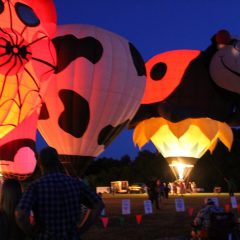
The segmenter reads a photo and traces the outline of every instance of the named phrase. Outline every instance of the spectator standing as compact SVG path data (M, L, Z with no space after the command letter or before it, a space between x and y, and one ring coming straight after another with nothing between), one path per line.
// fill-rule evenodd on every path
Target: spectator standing
M24 232L34 239L39 240L43 239L52 240L76 240L80 239L80 235L87 231L94 222L96 218L100 213L103 208L103 203L97 194L89 189L85 183L76 178L67 176L59 171L59 165L60 165L57 151L51 147L47 147L40 152L38 162L43 176L31 184L25 193L24 193L15 213L17 222ZM80 223L82 205L86 206L90 211L86 218L84 218L84 222ZM35 224L33 227L29 221L29 216L31 209L33 211Z
M22 194L21 186L19 182L17 180L11 179L6 179L3 183L1 190L0 211L0 239L3 240L23 240L24 238L24 234L18 226L15 220L15 216L14 213L17 206L21 198Z
M164 183L159 180L160 182L159 186L160 194L160 202L162 198L165 198L165 183Z
M157 179L155 183L155 187L156 203L156 208L159 209L161 205L162 199L162 194L164 194L163 190L164 191L163 185L160 179Z
M155 204L156 209L157 209L161 208L159 206L159 189L156 183L157 183L157 180L153 178L147 183L147 190L148 196L151 201L153 205Z
M164 195L167 200L169 195L170 189L169 184L168 183L164 183L164 193L165 191Z
M225 177L224 179L227 184L229 195L230 196L234 196L234 194L236 190L236 186L234 180L231 178L229 178Z
M173 182L172 185L173 193L174 195L178 195L178 190L177 192L178 186L177 182Z
M194 219L192 226L193 228L191 233L192 237L197 238L197 239L201 237L201 234L209 228L210 222L210 217L211 213L214 213L223 212L223 209L215 204L213 200L210 198L206 198L204 201L204 205L199 211Z

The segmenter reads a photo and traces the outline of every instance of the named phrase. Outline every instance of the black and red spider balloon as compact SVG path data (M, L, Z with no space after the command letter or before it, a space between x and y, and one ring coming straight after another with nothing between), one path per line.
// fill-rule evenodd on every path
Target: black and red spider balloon
M2 137L17 126L41 105L43 92L46 88L47 81L54 71L56 63L55 54L55 50L49 38L49 34L54 35L54 23L49 11L52 9L52 17L56 13L51 1L34 1L33 7L27 3L31 1L3 0L0 3L0 137ZM48 29L46 31L44 27Z
M48 81L53 74L56 64L55 49L50 39L55 34L56 26L56 11L52 0L40 0L36 1L26 0L0 0L0 173L5 176L23 179L31 175L36 165L35 152L36 130L39 111L42 104L42 98L48 84Z

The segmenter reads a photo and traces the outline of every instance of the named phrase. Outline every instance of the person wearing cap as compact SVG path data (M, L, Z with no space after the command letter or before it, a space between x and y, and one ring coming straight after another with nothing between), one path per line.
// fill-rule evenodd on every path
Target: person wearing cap
M199 211L193 221L192 226L192 231L191 233L192 237L196 239L206 234L206 230L209 228L210 222L210 216L212 213L216 213L223 212L223 208L217 206L211 198L205 198L204 201L204 205Z

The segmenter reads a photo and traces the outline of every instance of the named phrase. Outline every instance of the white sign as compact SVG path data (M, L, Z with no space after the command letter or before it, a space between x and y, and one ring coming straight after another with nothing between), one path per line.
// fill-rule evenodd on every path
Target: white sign
M145 200L144 203L144 210L145 214L152 214L153 212L152 206L152 202L149 200Z
M131 212L130 203L130 199L123 199L122 202L122 215L129 215Z
M179 212L184 212L185 211L185 207L184 200L183 198L177 198L175 199L175 203L176 211Z
M234 209L238 208L237 200L235 196L231 196L230 199L232 207L232 208L236 208Z

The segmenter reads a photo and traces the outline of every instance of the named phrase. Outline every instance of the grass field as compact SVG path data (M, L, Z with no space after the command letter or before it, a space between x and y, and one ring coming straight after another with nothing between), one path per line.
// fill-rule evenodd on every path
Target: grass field
M107 194L102 196L106 206L106 213L109 220L107 228L104 228L100 220L83 236L83 240L140 240L185 239L189 239L189 235L191 228L191 223L197 211L201 208L205 197L218 197L220 205L223 207L230 201L228 194L221 193L216 195L211 193L200 193L196 194L187 194L182 196L184 200L186 211L184 212L176 212L175 205L175 198L180 196L174 196L170 195L169 199L164 199L162 202L161 209L157 210L153 208L153 214L144 215L143 201L147 199L147 194L130 194L114 195ZM122 216L121 211L121 203L122 199L131 199L131 214ZM137 214L142 214L142 223L137 225L136 216ZM190 207L194 208L193 216L189 216L187 209ZM231 209L236 215L238 218L238 213L236 209ZM240 195L236 194L238 202Z

